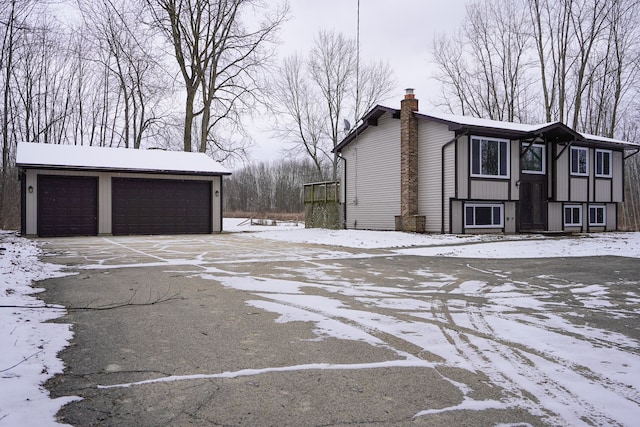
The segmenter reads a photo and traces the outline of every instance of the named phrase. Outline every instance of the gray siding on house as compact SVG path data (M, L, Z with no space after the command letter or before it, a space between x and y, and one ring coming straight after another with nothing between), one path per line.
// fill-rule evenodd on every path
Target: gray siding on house
M612 161L612 181L613 179L612 186L613 192L611 202L623 202L624 196L623 194L624 192L624 152L614 151Z
M469 141L469 137L466 136L459 139L457 143L458 180L458 198L463 199L469 199L469 184L470 166L469 162L470 158Z
M426 224L425 228L427 232L441 232L442 222L442 193L443 189L442 174L442 147L455 136L454 132L449 131L447 125L421 120L418 125L418 157L419 161L418 170L418 213L426 217ZM448 231L449 211L449 198L455 196L455 176L454 153L453 144L445 151L445 180L444 184L445 198L445 231Z
M584 177L571 177L569 181L570 183L570 196L569 201L574 202L584 202L589 200L589 184L590 178Z
M595 179L594 188L595 195L593 201L598 202L611 202L612 194L612 179L603 179L599 178Z
M462 234L464 231L464 218L463 201L453 201L451 204L451 233L456 234Z
M606 231L613 231L617 230L617 205L614 203L610 203L606 205Z
M517 225L516 217L516 202L504 202L504 231L507 233L516 233L516 223Z
M371 127L342 150L342 156L346 161L346 223L346 228L384 230L395 230L395 216L400 214L400 121L391 117L388 112L378 119L378 127Z
M556 161L556 200L561 201L569 201L569 185L570 173L569 156L570 150L568 147ZM555 152L552 156L554 158L562 152L563 146L557 145Z
M471 189L469 198L475 200L509 200L509 194L510 180L498 179L472 179L470 184Z
M619 151L612 151L612 178L601 178L595 176L595 148L589 148L589 176L573 176L570 172L570 148L567 148L557 161L556 166L556 191L555 198L559 201L582 202L623 202L623 153ZM562 151L563 146L558 146L554 157Z
M549 231L563 231L563 204L558 202L549 202L548 205L548 227L547 227Z
M520 154L521 140L514 140L516 141L511 141L510 146L511 161L510 168L510 195L509 200L519 200L519 188L517 184L519 182L520 174Z
M27 169L25 178L27 187L33 186L34 192L26 194L26 235L37 235L37 187L38 175L90 176L98 178L98 234L112 234L112 196L111 178L115 177L122 178L143 178L212 181L212 232L220 232L222 219L220 206L221 200L221 186L222 176L198 176L163 174L153 174L122 173L106 172L49 170L41 169ZM215 196L217 190L219 196Z

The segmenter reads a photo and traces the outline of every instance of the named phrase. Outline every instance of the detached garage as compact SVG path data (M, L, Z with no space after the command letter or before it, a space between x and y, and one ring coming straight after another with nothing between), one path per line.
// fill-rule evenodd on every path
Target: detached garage
M224 167L204 154L155 150L144 150L30 143L19 143L16 162L20 172L22 212L22 234L49 237L59 236L210 233L222 231L222 176L231 174Z

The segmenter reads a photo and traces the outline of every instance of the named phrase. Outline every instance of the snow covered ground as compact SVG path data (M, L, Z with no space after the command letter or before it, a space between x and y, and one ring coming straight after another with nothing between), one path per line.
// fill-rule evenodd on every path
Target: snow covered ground
M57 357L57 353L65 347L72 336L69 324L47 323L63 315L64 308L44 308L44 303L32 295L42 290L32 287L33 282L51 277L61 276L60 267L40 262L38 258L40 250L34 242L21 238L10 232L0 232L0 349L0 426L43 426L55 424L54 417L61 406L75 398L69 397L52 400L42 385L46 380L63 370L63 364Z
M208 272L202 278L215 280L226 286L245 289L260 298L246 302L260 309L279 313L281 321L315 321L319 337L328 336L366 341L373 345L387 345L367 331L381 331L412 343L442 357L449 365L487 373L491 380L513 394L512 401L479 402L467 397L458 409L482 409L520 405L517 395L522 389L540 401L540 407L558 414L556 421L583 424L580 414L590 410L602 415L602 423L616 422L622 425L633 425L640 414L640 368L639 343L625 335L589 327L577 327L565 318L546 313L549 295L542 288L531 294L529 283L510 282L508 272L487 272L501 278L501 286L489 286L483 281L463 281L425 269L406 273L424 279L419 291L395 287L378 287L360 283L349 283L338 266L286 272L279 278L241 277L202 265ZM64 368L56 355L72 337L70 325L46 322L64 315L64 308L43 308L43 303L32 295L39 291L31 287L34 281L61 275L60 267L37 261L40 251L34 242L4 231L0 235L0 349L0 426L31 426L56 425L54 416L58 409L75 397L51 400L41 384ZM361 249L386 249L389 254L478 258L537 258L614 255L640 258L640 233L589 234L578 237L548 238L540 236L483 236L419 235L391 232L307 229L300 225L253 226L236 219L225 219L224 231L241 232L240 238L327 245ZM635 319L640 313L640 291L629 292L622 311L608 296L610 284L583 286L579 283L565 283L559 280L555 286L568 289L587 306L613 309L621 316ZM338 298L304 295L299 289L312 286L340 295L348 295L362 305L398 311L398 316L383 316L348 308ZM430 363L399 352L400 360L388 362L389 366L434 366ZM448 316L461 329L445 336L437 325ZM482 311L464 301L465 296L487 299ZM432 297L445 292L453 297L446 300L446 307L436 306L444 301ZM309 276L316 285L294 280L294 274ZM520 365L525 368L511 372L496 370L496 366L511 367ZM400 321L407 316L424 317L424 322ZM588 375L580 376L574 367L588 370ZM231 376L235 373L213 373L210 377ZM516 352L507 349L507 343L520 346ZM579 402L570 399L582 395L590 398ZM435 410L427 409L416 416L427 415ZM326 366L330 369L358 368ZM567 329L573 336L567 341ZM526 408L535 413L537 408Z

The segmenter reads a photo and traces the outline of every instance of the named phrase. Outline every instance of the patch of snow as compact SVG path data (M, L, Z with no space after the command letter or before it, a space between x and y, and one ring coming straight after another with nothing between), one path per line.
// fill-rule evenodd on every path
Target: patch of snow
M522 258L576 257L601 256L623 256L640 258L640 232L591 233L578 236L554 237L547 237L539 235L510 235L488 234L483 235L419 234L389 231L311 229L288 225L276 226L237 226L244 220L233 218L225 218L223 229L227 231L255 231L242 236L249 238L255 238L297 243L335 246L358 249L383 249L398 248L395 252L402 255L513 259Z
M50 398L43 385L49 378L63 371L63 363L56 355L65 348L72 337L72 333L70 324L51 323L49 321L63 316L65 312L64 308L44 308L44 303L32 295L43 290L32 286L33 282L48 278L64 276L59 266L43 263L38 260L40 251L34 242L16 237L14 233L0 231L0 306L0 381L0 426L34 426L61 425L55 422L55 415L62 406L79 398L75 397Z

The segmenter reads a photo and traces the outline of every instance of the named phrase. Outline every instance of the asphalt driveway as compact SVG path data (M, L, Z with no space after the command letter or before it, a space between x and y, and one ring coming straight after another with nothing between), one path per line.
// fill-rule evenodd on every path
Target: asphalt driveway
M75 275L43 281L43 300L68 307L70 313L59 321L73 323L74 339L61 356L68 369L47 384L52 396L75 395L83 398L61 409L59 420L77 426L240 425L582 425L621 425L640 415L638 379L640 328L637 260L623 257L520 260L488 260L408 256L392 250L363 250L268 241L237 233L207 236L72 238L43 240L46 261L65 265Z

